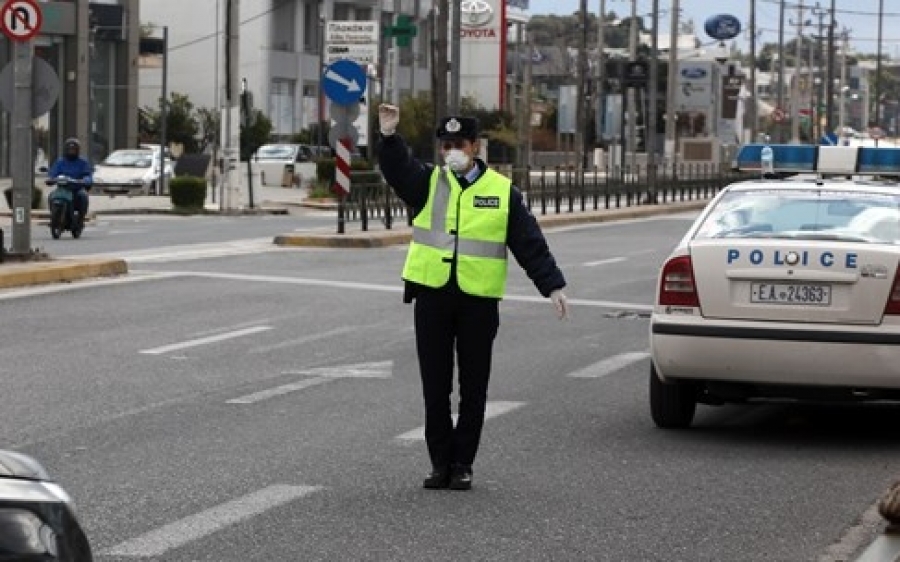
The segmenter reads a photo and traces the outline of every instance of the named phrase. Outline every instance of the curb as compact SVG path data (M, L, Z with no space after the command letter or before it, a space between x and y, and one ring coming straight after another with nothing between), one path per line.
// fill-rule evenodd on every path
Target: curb
M405 226L401 229L395 230L361 231L342 234L289 234L279 235L274 238L273 243L280 246L349 248L377 248L408 243L411 237L411 229ZM623 208L592 211L577 211L567 214L536 216L538 222L543 228L582 224L599 223L669 214L702 209L708 204L709 200L702 200L655 205L647 205Z
M67 260L52 261L6 262L0 264L0 289L4 289L64 282L69 282L89 278L123 275L128 273L127 263L121 259L111 259Z

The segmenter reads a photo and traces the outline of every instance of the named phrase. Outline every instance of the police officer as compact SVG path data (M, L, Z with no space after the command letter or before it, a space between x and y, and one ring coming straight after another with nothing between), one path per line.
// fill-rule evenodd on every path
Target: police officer
M550 297L561 320L568 316L567 300L562 291L566 284L536 220L509 179L490 169L479 157L478 121L472 117L453 116L442 119L436 132L445 166L426 164L410 156L407 144L396 131L399 121L399 108L384 103L378 108L381 141L379 164L386 181L415 212L412 237L402 275L405 282L404 302L415 301L414 318L416 341L426 412L425 437L433 470L423 483L424 488L466 490L472 487L472 466L479 444L484 419L493 343L499 324L499 301L504 293L507 274L507 247L544 297ZM454 352L459 369L459 415L455 428L451 416L450 398L453 386Z

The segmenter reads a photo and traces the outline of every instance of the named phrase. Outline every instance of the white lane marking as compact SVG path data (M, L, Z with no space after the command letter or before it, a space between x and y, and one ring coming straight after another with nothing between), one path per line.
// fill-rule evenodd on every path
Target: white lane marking
M214 343L267 331L273 328L269 326L257 326L248 328L181 342L150 349L141 350L140 353L151 355L158 355L167 353L178 350Z
M158 557L169 551L205 537L237 523L246 520L320 490L318 486L273 485L166 525L113 547L101 554L109 556L134 557Z
M324 377L306 379L292 383L283 385L225 401L229 404L253 404L300 390L325 383L330 382L335 379Z
M582 265L586 267L593 267L597 266L604 265L626 261L627 258L623 257L615 257L606 259L583 263Z
M229 404L253 404L342 378L391 378L393 374L393 361L376 362L324 367L293 371L284 371L282 375L304 375L313 377L263 390L225 401Z
M269 318L256 318L258 319L238 323L227 326L222 326L212 329L199 331L188 334L189 337L194 338L204 337L242 329L250 327L254 327L267 324L273 322L273 319Z
M568 374L567 376L575 378L600 378L613 373L635 363L642 361L651 355L647 352L631 352L613 356L605 359L581 369Z
M239 281L247 281L299 285L317 286L329 288L365 290L372 291L398 293L403 292L403 287L398 285L384 285L316 279L274 276L241 274L218 273L197 271L181 271L178 275L215 279ZM652 311L654 307L652 304L643 304L612 301L580 299L569 298L569 303L573 305L606 308L625 309L643 311ZM547 303L548 299L538 296L528 296L506 295L502 300L518 302Z
M262 354L281 349L305 344L329 338L333 336L343 335L352 332L357 331L363 327L345 327L306 336L269 345L250 348L249 353L258 354Z
M503 401L489 401L486 406L485 415L485 421L492 418L508 413L525 405L525 402ZM402 441L417 441L424 440L424 425L417 428L397 436L395 439ZM453 413L454 424L459 416Z
M282 374L299 375L305 375L329 378L390 378L393 373L393 361L389 360L387 361L375 362L338 366L323 367L296 371L286 371Z

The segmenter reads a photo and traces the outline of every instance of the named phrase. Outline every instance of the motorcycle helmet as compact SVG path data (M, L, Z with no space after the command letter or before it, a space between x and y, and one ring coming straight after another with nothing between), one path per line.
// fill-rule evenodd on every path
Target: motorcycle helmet
M77 159L80 155L80 151L81 147L80 141L76 138L67 138L64 143L64 154L67 159L73 160Z

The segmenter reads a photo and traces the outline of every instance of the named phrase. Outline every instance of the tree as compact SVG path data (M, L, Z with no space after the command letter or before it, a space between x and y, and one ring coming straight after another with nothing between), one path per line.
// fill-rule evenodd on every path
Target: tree
M269 142L273 128L272 121L258 109L252 109L252 116L249 120L250 124L246 126L242 125L240 129L240 156L241 160L249 160L259 147Z
M198 126L194 114L194 106L186 95L172 92L166 103L166 139L168 143L178 143L183 145L185 152L192 153L197 151L197 144ZM139 113L139 131L144 141L159 143L161 134L160 127L160 110L145 106Z
M219 110L208 108L197 108L195 112L195 117L198 127L198 152L203 153L214 143L218 135L220 129L221 117Z

